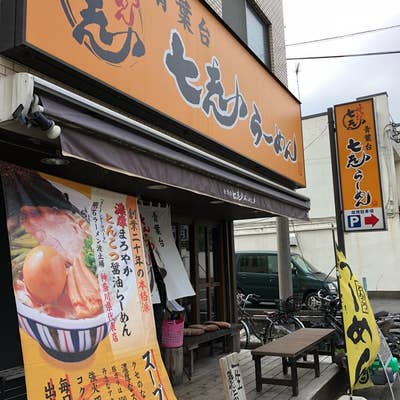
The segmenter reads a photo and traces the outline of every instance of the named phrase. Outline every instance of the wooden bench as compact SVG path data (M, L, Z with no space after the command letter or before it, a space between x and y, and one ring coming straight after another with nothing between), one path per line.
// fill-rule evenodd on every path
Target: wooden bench
M236 336L239 343L239 339L240 324L232 324L230 328L222 328L216 331L210 332L206 332L200 335L196 336L184 336L183 345L184 352L187 359L186 368L185 368L187 375L190 381L194 371L194 351L198 349L202 344L206 344L210 346L210 353L212 354L214 342L220 339L222 339L224 353L230 352L239 349L234 349L234 337Z
M333 363L334 354L335 350L334 337L335 330L331 329L302 328L298 330L255 349L251 353L255 364L256 386L256 391L261 392L263 383L278 385L292 386L293 397L298 395L298 382L297 367L314 369L316 378L320 376L319 357L319 347L322 342L330 341L331 345L330 348ZM290 378L284 379L262 377L261 364L261 359L265 356L277 356L282 358L283 373L287 375L289 365L291 370ZM311 353L313 354L313 362L298 362L299 359Z

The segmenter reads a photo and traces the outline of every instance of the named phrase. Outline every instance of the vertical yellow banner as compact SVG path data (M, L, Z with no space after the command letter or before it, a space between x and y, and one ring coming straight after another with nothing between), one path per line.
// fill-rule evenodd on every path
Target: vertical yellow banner
M363 287L353 273L343 253L336 249L337 272L341 299L343 322L343 326L345 339L350 385L351 390L358 384L363 383L363 379L368 379L368 367L375 361L380 347L380 339L376 322L368 297Z

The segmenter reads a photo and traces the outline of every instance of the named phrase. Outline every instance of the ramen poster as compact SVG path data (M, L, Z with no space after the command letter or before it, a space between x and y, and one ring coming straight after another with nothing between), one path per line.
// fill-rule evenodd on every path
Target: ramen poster
M5 200L13 282L24 361L28 399L75 400L176 399L162 362L156 338L152 308L144 257L144 248L136 198L91 187L25 169L10 164L0 163L0 170Z

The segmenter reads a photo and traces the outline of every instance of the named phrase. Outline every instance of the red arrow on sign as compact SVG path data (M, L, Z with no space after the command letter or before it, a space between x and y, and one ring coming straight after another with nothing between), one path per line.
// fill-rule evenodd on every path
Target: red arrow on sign
M380 220L373 214L369 215L371 216L366 216L365 219L365 224L368 225L372 225L372 227L376 225L376 223Z

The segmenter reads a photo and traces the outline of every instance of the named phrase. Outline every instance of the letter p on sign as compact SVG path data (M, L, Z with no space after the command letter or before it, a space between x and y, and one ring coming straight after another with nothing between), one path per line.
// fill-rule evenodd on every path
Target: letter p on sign
M347 220L349 228L357 228L361 227L361 216L359 215L348 215L347 218Z

